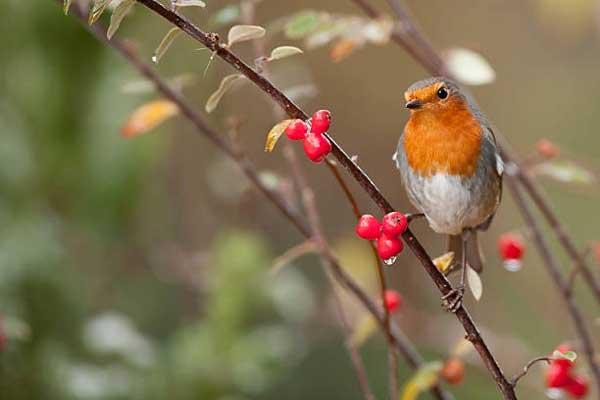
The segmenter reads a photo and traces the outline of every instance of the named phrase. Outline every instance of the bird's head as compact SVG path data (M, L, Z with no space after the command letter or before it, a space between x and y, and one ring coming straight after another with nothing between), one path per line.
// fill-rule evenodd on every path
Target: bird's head
M418 113L424 111L434 112L439 111L439 112L450 111L455 107L460 107L466 105L466 97L461 93L457 84L446 78L438 77L434 77L419 81L410 86L405 93L406 107L413 113Z

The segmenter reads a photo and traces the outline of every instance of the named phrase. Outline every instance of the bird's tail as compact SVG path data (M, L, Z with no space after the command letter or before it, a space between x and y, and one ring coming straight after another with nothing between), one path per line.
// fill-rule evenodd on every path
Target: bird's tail
M477 232L474 231L469 233L467 240L467 249L466 260L470 267L479 273L481 273L483 269L483 258L477 237ZM448 238L448 251L454 252L454 264L460 268L462 257L462 235L450 235ZM451 270L459 270L461 269L456 267Z

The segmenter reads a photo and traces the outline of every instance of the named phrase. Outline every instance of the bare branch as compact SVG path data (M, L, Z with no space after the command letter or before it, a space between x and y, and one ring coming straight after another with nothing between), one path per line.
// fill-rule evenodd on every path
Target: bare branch
M530 361L524 366L523 371L516 375L511 379L511 383L513 387L516 387L518 381L526 375L531 367L535 364L542 361L547 361L545 362L550 363L553 359L553 358L545 356L543 357L538 357Z

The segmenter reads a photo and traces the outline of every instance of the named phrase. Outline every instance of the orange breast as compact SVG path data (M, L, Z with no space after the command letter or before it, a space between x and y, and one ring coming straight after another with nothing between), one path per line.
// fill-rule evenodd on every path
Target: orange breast
M413 170L420 175L428 177L438 173L444 173L466 177L472 177L476 170L481 147L482 135L480 124L472 115L465 105L456 102L441 109L425 109L412 113L410 118L405 128L404 139L404 145L408 163Z

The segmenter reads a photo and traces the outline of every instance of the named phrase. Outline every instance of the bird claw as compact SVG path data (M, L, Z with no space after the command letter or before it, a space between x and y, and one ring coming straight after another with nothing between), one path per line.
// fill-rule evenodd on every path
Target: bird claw
M456 313L461 306L465 291L465 285L460 285L452 290L442 297L442 305L446 311L453 312L451 313Z

